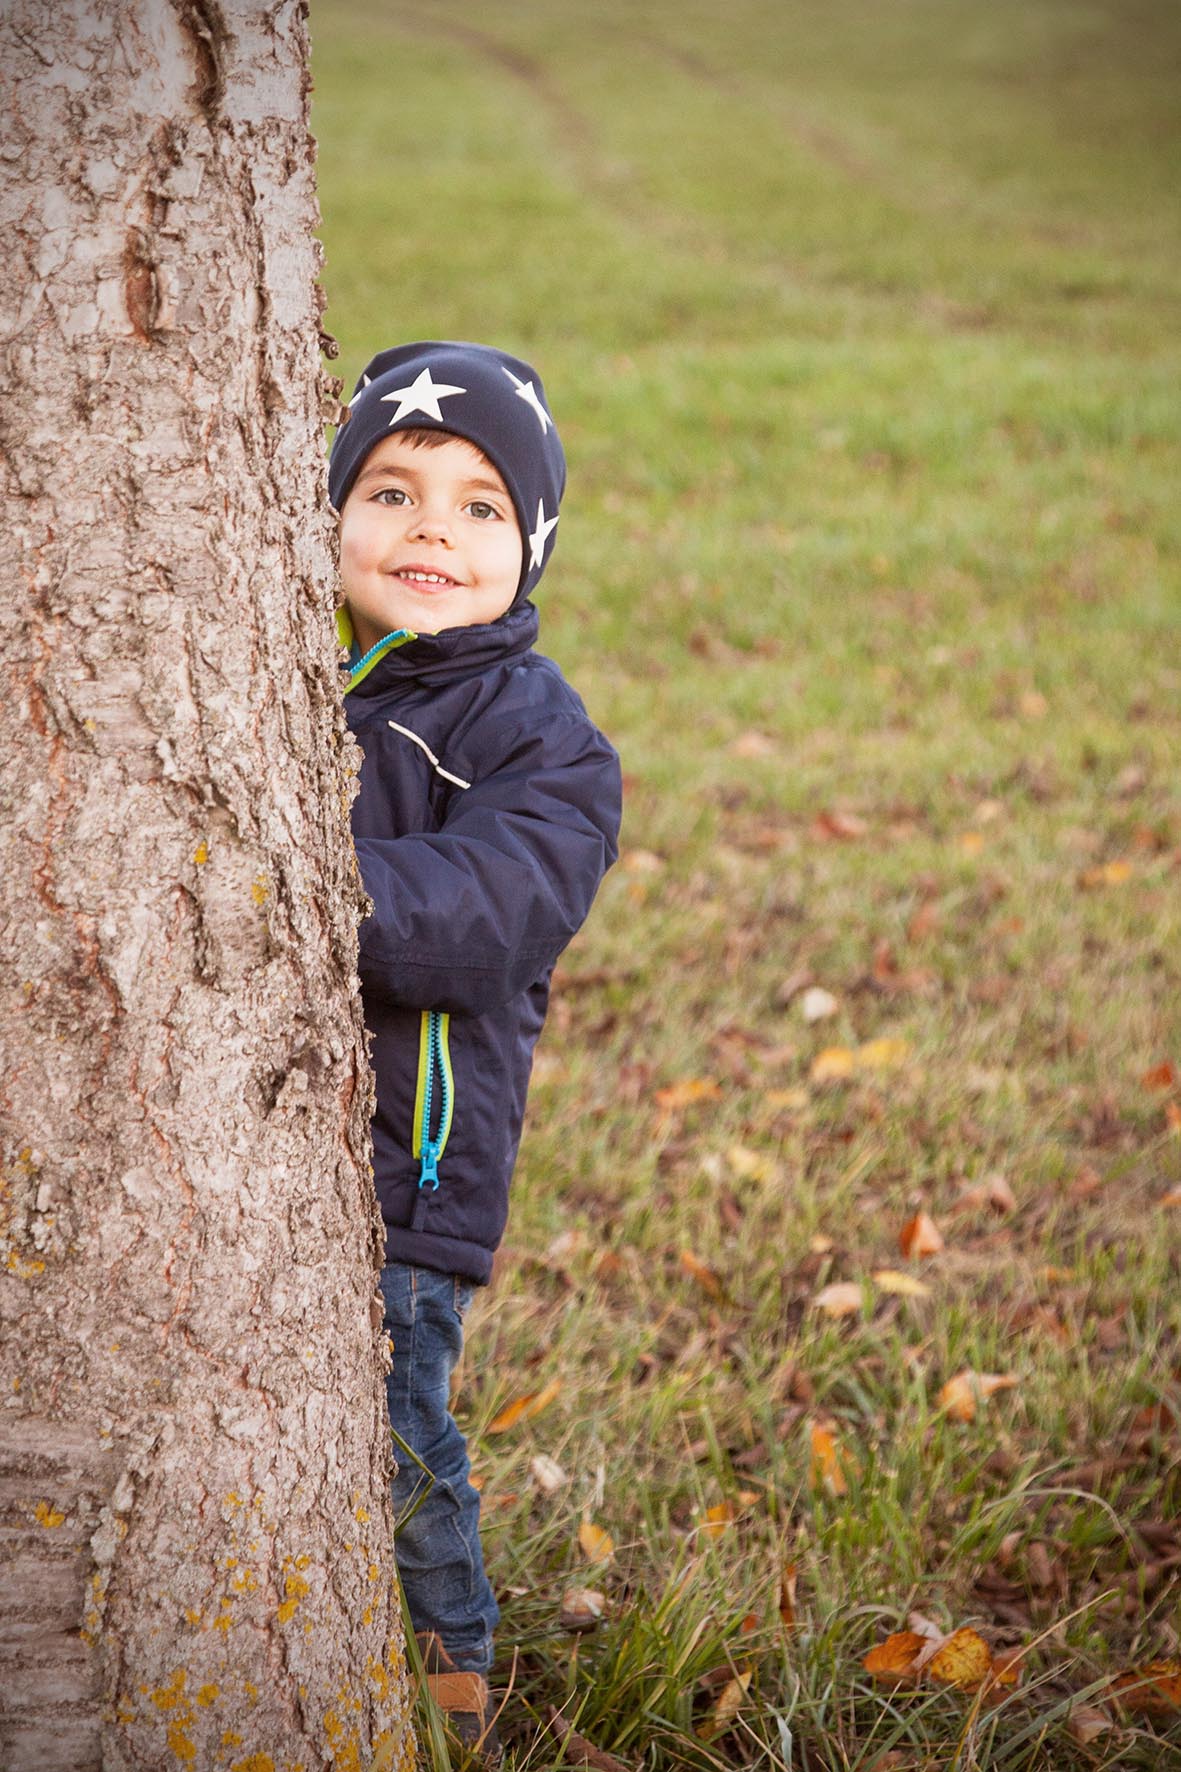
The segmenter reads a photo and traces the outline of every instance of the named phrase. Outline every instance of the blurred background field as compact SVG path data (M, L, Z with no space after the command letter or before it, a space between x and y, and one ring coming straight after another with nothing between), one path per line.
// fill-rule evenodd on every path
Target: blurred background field
M1180 11L1162 0L890 0L549 3L312 0L313 67L330 327L349 387L374 350L410 337L482 338L539 365L571 460L558 550L539 594L543 639L622 751L628 788L623 858L558 973L498 1281L473 1311L460 1412L484 1486L490 1568L503 1600L504 1725L521 1768L563 1764L548 1706L629 1768L1165 1767L1181 1763L1179 1228L1181 1224L1181 578ZM863 1657L913 1614L978 1633L997 1672L1010 1648L1025 1649L1015 1684L872 1676ZM960 1409L944 1386L965 1371L1012 1381ZM905 1255L899 1236L919 1212L934 1220L943 1248ZM1110 1681L1158 1662L1154 1683L1113 1702ZM569 1589L602 1595L571 1632Z

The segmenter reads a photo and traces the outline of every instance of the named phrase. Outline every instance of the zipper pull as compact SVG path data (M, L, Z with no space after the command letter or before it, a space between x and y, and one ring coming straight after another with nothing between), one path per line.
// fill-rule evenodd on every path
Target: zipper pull
M437 1191L439 1186L438 1164L439 1146L432 1141L424 1145L422 1151L420 1173L418 1184L420 1191L428 1187L432 1192Z

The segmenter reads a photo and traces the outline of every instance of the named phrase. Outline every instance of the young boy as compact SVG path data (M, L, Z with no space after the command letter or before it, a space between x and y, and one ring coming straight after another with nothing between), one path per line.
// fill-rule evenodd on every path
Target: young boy
M329 490L340 519L341 639L351 652L346 711L365 758L352 820L359 867L374 910L361 926L359 968L376 1082L374 1177L387 1232L382 1287L394 1359L387 1389L392 1426L435 1477L427 1499L397 1538L398 1569L435 1692L465 1740L480 1737L490 1711L486 1681L498 1608L485 1574L465 1441L448 1410L449 1380L462 1349L462 1321L475 1285L486 1284L504 1227L534 1045L543 1024L553 964L586 917L600 880L615 858L622 797L618 759L554 664L533 651L539 619L530 598L553 549L566 463L539 377L526 363L486 346L426 341L379 353L364 372L330 454ZM420 1476L405 1459L394 1483L395 1512L402 1512Z

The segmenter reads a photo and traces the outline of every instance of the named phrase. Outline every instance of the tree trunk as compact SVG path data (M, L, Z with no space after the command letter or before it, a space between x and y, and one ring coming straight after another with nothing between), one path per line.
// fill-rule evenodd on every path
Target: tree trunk
M0 411L4 825L0 896L4 957L0 1299L0 1763L6 1770L393 1767L413 1762L392 1556L380 1318L373 1306L381 1240L369 1169L370 1088L355 980L355 930L361 899L347 828L351 752L333 679L332 574L322 461L318 262L304 6L281 0L5 0L1 20L5 254L0 264L7 397Z

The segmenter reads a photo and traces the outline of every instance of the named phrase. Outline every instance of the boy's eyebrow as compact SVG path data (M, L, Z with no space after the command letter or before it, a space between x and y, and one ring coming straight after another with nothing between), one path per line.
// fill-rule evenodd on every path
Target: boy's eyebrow
M421 478L414 468L400 464L376 464L362 471L358 478L357 485L382 476L398 476L416 479ZM464 488L491 491L505 497L509 496L507 489L502 483L478 476L471 476L462 482Z

